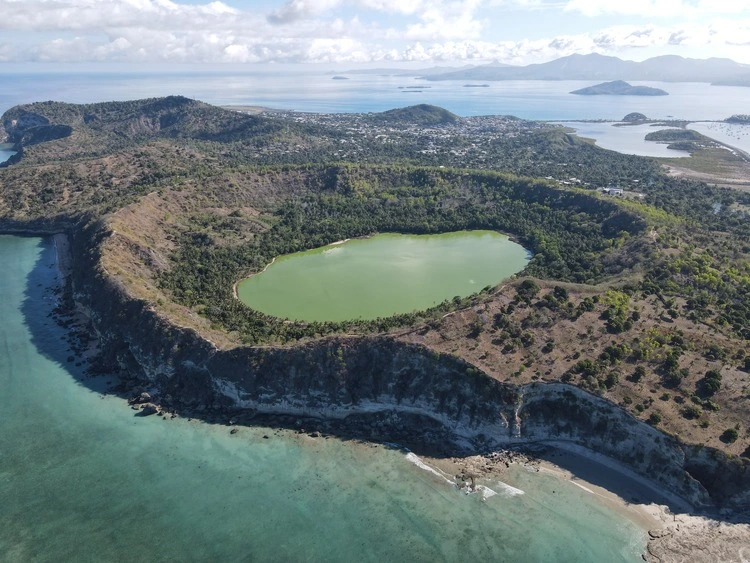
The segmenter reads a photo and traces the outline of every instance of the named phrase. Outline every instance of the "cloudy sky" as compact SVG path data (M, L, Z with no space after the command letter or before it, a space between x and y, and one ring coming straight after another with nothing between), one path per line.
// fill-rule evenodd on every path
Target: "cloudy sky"
M382 66L397 63L419 65L498 62L516 64L542 62L569 54L594 52L639 60L664 53L701 58L719 55L750 64L750 0L220 0L0 0L0 62L267 63L317 63Z

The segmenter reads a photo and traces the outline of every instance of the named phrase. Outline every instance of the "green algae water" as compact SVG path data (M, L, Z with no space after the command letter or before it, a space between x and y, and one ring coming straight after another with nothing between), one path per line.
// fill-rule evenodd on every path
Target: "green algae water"
M256 310L279 317L309 321L340 321L359 318L370 319L426 309L454 296L468 296L487 286L493 286L524 268L529 260L528 252L506 236L493 231L463 231L434 235L416 235L382 234L279 257L262 272L240 282L237 291L239 299Z
M157 561L530 561L611 562L640 560L645 534L572 483L522 470L509 472L507 482L482 482L495 494L465 495L437 474L425 469L413 455L385 447L315 438L261 428L242 428L233 436L226 427L185 420L137 417L122 399L102 393L107 377L87 378L70 362L64 332L48 316L56 301L49 289L57 283L54 246L46 239L0 236L0 422L0 562Z

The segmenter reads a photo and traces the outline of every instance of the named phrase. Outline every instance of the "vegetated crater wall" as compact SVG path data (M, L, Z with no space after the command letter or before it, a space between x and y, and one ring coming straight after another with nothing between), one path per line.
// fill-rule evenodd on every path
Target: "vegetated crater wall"
M149 303L129 297L128 290L100 268L101 243L110 235L104 222L95 222L71 232L71 247L76 260L70 280L75 300L88 312L101 341L103 363L136 377L175 406L199 409L247 408L259 413L313 417L330 421L376 418L379 430L401 436L412 422L428 423L452 440L455 453L479 452L512 444L554 441L578 445L614 459L695 505L710 505L745 510L750 504L750 469L746 459L732 458L709 448L687 446L635 418L609 401L564 384L510 385L496 380L456 357L438 354L420 346L399 342L385 336L333 337L291 347L242 347L220 350L192 329L176 327L163 319Z

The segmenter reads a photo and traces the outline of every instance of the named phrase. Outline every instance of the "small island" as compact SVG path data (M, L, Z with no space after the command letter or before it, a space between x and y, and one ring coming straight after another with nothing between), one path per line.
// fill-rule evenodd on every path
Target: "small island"
M337 75L332 77L332 80L349 80L349 78L345 76Z
M489 86L489 84L464 84L463 87L468 88L488 88Z
M642 113L636 112L631 112L622 118L622 122L627 123L642 123L648 121L648 117Z
M571 94L582 95L625 95L648 96L658 96L669 95L666 91L656 88L644 86L633 86L626 82L621 80L607 82L577 90L570 92Z

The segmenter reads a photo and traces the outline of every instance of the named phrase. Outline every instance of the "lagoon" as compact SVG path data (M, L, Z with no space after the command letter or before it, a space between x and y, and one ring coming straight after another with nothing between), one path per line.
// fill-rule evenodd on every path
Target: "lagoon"
M644 140L648 133L672 128L663 125L655 127L651 124L629 125L619 125L609 122L565 122L559 124L573 129L578 137L595 139L595 144L602 148L615 151L620 153L651 157L672 158L690 157L690 153L686 151L675 150L667 148L667 144Z
M623 562L640 560L646 533L582 487L550 475L512 466L501 482L481 481L498 495L466 495L441 477L419 466L414 456L395 448L299 435L265 428L242 428L232 436L228 427L177 418L137 417L124 400L105 391L114 377L86 377L83 367L69 362L64 330L47 317L57 301L51 290L59 283L53 244L47 239L0 236L0 285L4 293L0 305L0 531L0 561L457 561L476 560L499 561Z
M523 269L529 261L529 252L503 234L492 231L462 231L435 235L406 235L387 233L279 257L262 272L240 282L237 289L239 299L256 310L279 317L308 321L340 321L354 319L371 319L426 309L454 296L464 297L477 292L486 286L493 286Z

